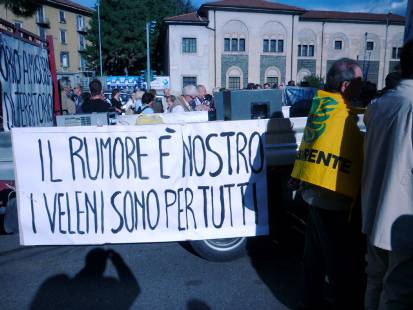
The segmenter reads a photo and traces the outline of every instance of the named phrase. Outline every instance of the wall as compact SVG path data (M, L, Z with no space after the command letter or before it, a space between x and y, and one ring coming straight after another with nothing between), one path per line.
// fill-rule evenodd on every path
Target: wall
M212 88L210 76L213 76L213 67L209 60L210 53L213 52L213 46L209 42L210 31L204 26L180 25L169 25L169 71L171 88L175 93L180 94L182 89L182 80L183 76L197 76L197 84L204 84L209 92ZM193 54L191 53L182 53L182 38L197 38L197 52Z

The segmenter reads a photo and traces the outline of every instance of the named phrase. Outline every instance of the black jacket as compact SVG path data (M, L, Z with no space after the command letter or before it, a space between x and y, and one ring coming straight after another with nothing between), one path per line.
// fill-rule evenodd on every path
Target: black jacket
M83 111L84 113L103 112L109 112L113 110L109 104L105 101L101 99L87 99L83 104Z

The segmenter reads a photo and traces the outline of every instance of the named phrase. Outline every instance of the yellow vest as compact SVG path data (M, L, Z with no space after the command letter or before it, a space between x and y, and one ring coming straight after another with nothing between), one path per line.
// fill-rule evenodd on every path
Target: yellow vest
M292 174L293 177L311 184L354 198L358 195L360 187L363 153L363 136L357 125L358 118L356 110L351 109L345 102L341 94L322 91L318 91L313 100L312 105L304 132L303 138L297 155Z

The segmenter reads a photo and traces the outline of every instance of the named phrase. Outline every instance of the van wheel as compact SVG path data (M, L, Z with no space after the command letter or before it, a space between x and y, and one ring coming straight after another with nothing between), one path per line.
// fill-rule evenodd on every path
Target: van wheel
M211 239L194 241L190 241L190 245L197 254L203 258L210 261L228 261L233 260L242 256L246 253L247 237L239 237L237 238Z

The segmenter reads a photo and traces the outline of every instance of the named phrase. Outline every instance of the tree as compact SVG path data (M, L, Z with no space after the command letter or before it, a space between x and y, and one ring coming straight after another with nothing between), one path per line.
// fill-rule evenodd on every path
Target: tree
M181 14L193 10L193 8L189 0L149 0L131 1L109 0L102 0L100 8L102 49L103 67L105 73L109 75L123 75L127 73L133 75L146 68L146 21L156 21L156 25L151 35L151 62L154 69L159 69L161 61L159 51L161 48L161 40L160 36L163 19L168 16ZM86 49L86 57L90 68L95 69L99 72L99 46L97 9L91 20L87 39L90 43Z
M29 17L33 15L34 15L37 10L45 1L43 0L0 0L0 4L3 4L6 8L10 10L15 14L19 16L25 17Z
M320 76L313 74L309 75L304 77L303 81L307 86L312 87L319 89L320 89L323 87L324 83L324 79Z

